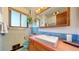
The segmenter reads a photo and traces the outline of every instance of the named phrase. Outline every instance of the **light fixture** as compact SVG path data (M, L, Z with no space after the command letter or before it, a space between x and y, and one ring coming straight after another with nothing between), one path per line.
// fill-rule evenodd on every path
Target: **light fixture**
M46 10L47 9L49 8L47 7L41 7L37 9L36 8L36 12L35 10L36 14L38 14Z
M36 12L36 13L40 13L41 9L37 9Z
M53 15L56 15L60 13L59 11L55 11L57 12L53 12Z
M61 12L57 11L56 10L56 14L59 14Z

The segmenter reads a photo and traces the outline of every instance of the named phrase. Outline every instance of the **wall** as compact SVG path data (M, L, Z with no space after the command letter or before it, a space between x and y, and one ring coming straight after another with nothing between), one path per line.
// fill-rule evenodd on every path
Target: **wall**
M78 8L74 7L73 7L69 10L71 11L70 14L70 26L63 27L59 27L49 28L42 28L38 30L41 31L45 31L52 32L50 31L57 33L67 33L74 34L78 34L78 30L77 32L78 26Z
M2 8L0 6L0 22L2 22L2 17L1 16L2 12Z
M77 28L78 31L78 35L79 33L79 7L78 10L78 26L77 24L78 30Z
M2 37L0 33L0 52L2 49Z
M12 8L21 12L27 15L29 15L29 10L25 7L12 7Z
M22 45L24 38L24 37L26 34L25 29L23 28L13 28L9 27L9 14L8 7L2 7L2 14L4 22L6 23L9 28L9 30L7 34L3 36L2 35L3 45L2 43L3 47L2 49L6 51L9 50L7 51L11 50L12 46L13 45L19 43ZM16 9L26 13L26 11L23 11L27 9L21 8L14 8ZM26 30L27 32L27 29Z
M2 7L2 14L3 20L7 25L8 27L9 25L9 14L8 7Z
M10 28L9 31L10 32L5 35L4 35L3 39L4 39L3 45L4 43L3 48L3 50L11 50L13 45L20 43L22 46L22 44L24 40L24 36L26 36L26 34L25 29L21 28Z
M0 33L0 52L2 49L2 35ZM2 8L0 6L0 22L2 22L2 17L1 16L2 12ZM0 27L0 29L1 29L1 28Z

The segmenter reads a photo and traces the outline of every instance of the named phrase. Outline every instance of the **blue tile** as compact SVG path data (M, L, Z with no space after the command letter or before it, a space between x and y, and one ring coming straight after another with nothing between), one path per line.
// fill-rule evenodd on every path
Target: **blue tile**
M38 27L32 27L31 30L32 28L32 33L37 33L38 31Z
M72 42L77 43L79 44L79 35L76 34L72 34Z
M56 36L63 39L66 39L66 34L62 33L58 33L50 32L38 31L38 34L50 35L51 36Z
M53 36L56 36L62 39L65 39L66 41L67 37L66 38L67 34L63 33L59 33L51 32L39 31L38 32L38 27L34 27L33 29L32 27L32 32L37 34L41 34ZM72 42L79 43L79 35L75 34L72 34Z

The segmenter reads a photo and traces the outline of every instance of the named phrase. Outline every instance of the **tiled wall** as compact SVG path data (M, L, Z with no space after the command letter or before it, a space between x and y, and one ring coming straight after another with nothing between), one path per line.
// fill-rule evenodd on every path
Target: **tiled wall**
M62 39L66 40L67 38L67 34L65 33L59 33L51 32L41 31L37 30L40 28L35 27L37 28L32 28L32 32L35 34L36 33L37 34L41 34L53 36L56 36ZM77 43L79 43L79 35L77 34L71 34L72 36L72 42Z
M72 34L72 42L79 43L79 35L77 34Z

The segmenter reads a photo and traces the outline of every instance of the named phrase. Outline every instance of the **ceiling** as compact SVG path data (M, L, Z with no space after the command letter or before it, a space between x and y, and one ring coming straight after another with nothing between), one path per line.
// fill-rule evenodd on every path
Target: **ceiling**
M39 8L41 7L25 7L30 10L34 10L34 11Z
M67 8L65 7L51 7L49 8L40 14L39 16L42 15L49 16L54 12L58 11L61 12ZM34 12L41 7L26 7L27 9L32 11L33 12Z
M49 16L58 11L60 13L67 9L68 8L62 7L52 7L50 8L43 13L44 15Z

